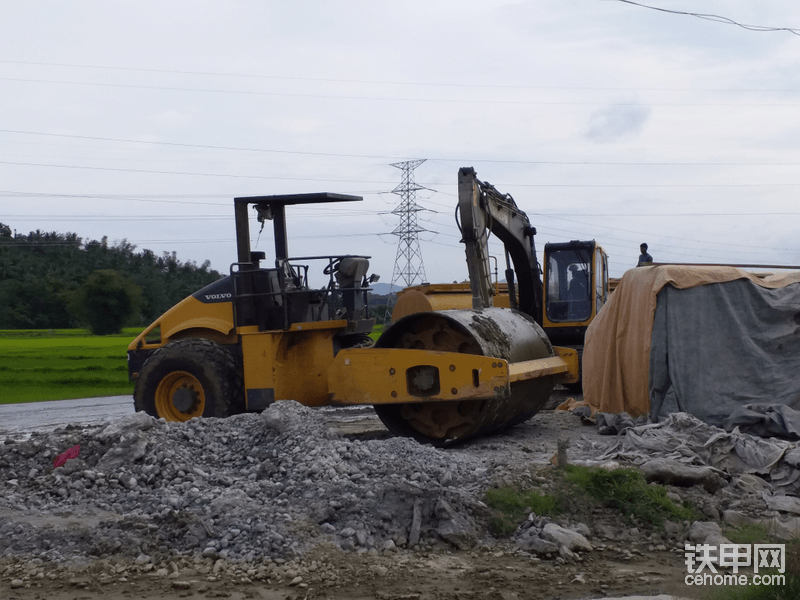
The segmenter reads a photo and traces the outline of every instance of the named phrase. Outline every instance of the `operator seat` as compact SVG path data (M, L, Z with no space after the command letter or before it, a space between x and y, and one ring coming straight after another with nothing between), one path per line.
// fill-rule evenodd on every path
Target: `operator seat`
M335 274L338 286L342 293L343 305L346 311L347 318L353 319L357 307L362 309L364 305L363 299L363 295L358 295L361 290L361 283L364 279L369 269L369 260L363 257L343 257L338 264L338 268Z

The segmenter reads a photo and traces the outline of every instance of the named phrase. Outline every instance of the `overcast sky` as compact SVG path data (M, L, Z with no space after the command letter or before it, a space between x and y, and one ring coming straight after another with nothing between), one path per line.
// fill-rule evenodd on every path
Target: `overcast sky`
M36 230L74 232L86 240L107 237L201 263L207 259L223 273L235 258L232 197L326 191L362 195L363 203L288 209L290 254L297 256L335 253L372 255L372 270L391 282L397 247L395 206L402 173L390 163L427 158L415 172L419 202L420 246L429 282L463 280L468 274L453 215L458 167L474 166L480 178L513 195L538 231L537 244L593 238L608 251L612 277L634 266L643 240L657 261L747 263L800 265L797 195L800 190L800 37L789 31L753 31L717 21L653 10L614 0L302 1L49 1L3 2L0 40L0 221L20 233ZM784 1L649 0L654 7L719 15L743 24L800 29L800 3ZM274 256L270 230L252 244Z

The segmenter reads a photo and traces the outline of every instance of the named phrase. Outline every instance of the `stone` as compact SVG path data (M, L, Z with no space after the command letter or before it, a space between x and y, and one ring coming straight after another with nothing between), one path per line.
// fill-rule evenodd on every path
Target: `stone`
M437 504L435 509L435 513L439 521L436 531L439 536L445 541L451 544L461 550L466 550L470 548L474 545L476 535L474 530L465 518L457 514L451 506L445 499L441 498Z
M764 499L769 509L796 514L800 514L800 498L793 496L769 496L765 495Z
M638 467L648 482L656 482L667 485L674 485L688 487L695 485L700 485L710 493L714 493L727 485L727 481L721 476L721 472L709 466L692 466L670 459L659 458L649 460Z
M409 533L409 545L413 547L419 543L420 537L420 532L422 520L421 507L421 502L419 499L415 501L412 512L412 521Z
M406 552L395 554L398 548L413 548L420 557L451 550L496 551L483 529L488 511L481 492L493 481L538 481L545 492L549 483L530 462L530 453L520 454L500 437L486 453L482 439L470 447L442 450L400 437L347 439L328 427L326 412L280 401L267 409L269 425L263 415L243 414L224 419L197 419L184 423L159 422L141 414L115 425L85 425L46 434L36 455L28 461L0 438L0 481L5 482L13 471L18 484L0 495L0 511L9 517L0 525L0 555L29 564L65 565L100 552L112 563L92 581L115 585L122 577L132 580L148 571L160 584L203 579L190 590L199 597L207 576L235 583L245 579L288 583L298 576L310 582L305 557L315 548L341 545L341 549L395 562L406 560ZM622 525L599 515L590 531L584 524L550 524L546 517L531 515L513 536L513 551L547 567L581 560L593 540L622 539ZM61 467L54 471L44 453L79 443L84 462L73 472ZM764 516L766 499L737 487L727 506L746 514ZM342 584L349 573L334 573L330 565L319 564L310 587ZM659 539L650 537L649 545L681 546L690 524L677 524ZM5 572L5 586L14 578L35 585L36 570ZM578 436L570 449L574 463L587 455ZM46 571L44 576L68 582L73 573ZM774 508L791 508L786 499L771 496ZM626 530L625 549L642 540L641 532L632 538ZM717 506L728 500L726 489L721 496L702 504ZM47 516L47 527L28 516L37 512ZM576 574L561 568L565 585ZM113 460L120 460L116 469L103 468ZM367 572L368 576L381 577L381 569ZM28 477L33 468L40 469L35 478ZM565 536L582 536L565 544ZM796 513L781 511L781 520ZM113 555L130 557L116 563ZM608 550L615 561L621 555Z
M535 531L530 530L527 534L519 537L514 541L523 548L537 554L553 554L558 552L559 548L558 544L540 537Z
M663 525L665 532L669 535L678 535L682 532L684 528L682 524L673 522L669 520L665 520Z
M591 531L587 524L582 523L578 523L575 525L568 528L580 534L587 538L591 537Z
M741 527L745 525L758 525L764 527L773 536L782 540L789 540L797 538L800 533L800 517L788 517L780 518L776 516L761 515L757 516L750 516L740 511L732 510L728 510L723 513L723 521L735 527Z
M690 527L688 533L688 539L695 544L710 544L716 546L720 544L731 544L732 542L724 536L718 523L714 522L705 522L695 521Z
M610 540L616 539L619 535L617 531L613 528L603 523L597 523L595 526L596 535L605 539Z
M118 440L122 437L131 433L141 431L146 431L155 426L158 422L155 418L144 412L133 412L135 413L118 418L112 421L97 434L98 439L105 441L111 441Z
M560 546L566 546L570 551L579 550L591 551L592 547L591 543L584 536L577 532L559 526L553 523L549 523L544 526L542 533L542 537Z

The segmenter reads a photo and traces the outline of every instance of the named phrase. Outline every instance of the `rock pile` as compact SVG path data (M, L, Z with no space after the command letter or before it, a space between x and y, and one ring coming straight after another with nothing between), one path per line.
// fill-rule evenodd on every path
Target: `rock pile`
M707 528L667 522L663 532L641 530L622 521L619 515L593 509L588 526L563 515L553 520L532 513L510 540L499 543L488 533L484 492L490 485L537 484L546 492L557 440L569 435L569 461L597 463L616 441L597 438L595 428L576 428L575 416L558 411L546 412L498 437L476 440L464 448L441 450L405 438L351 439L326 426L325 413L290 402L278 402L262 413L222 419L198 419L185 423L167 423L139 413L100 425L69 426L52 432L37 432L22 440L0 439L0 560L0 576L13 587L34 585L43 578L69 578L72 585L81 588L83 575L96 582L119 581L147 572L180 585L184 573L202 573L210 580L232 572L240 580L272 580L300 586L310 581L329 586L340 580L355 558L375 561L367 567L379 575L403 556L482 548L491 556L498 548L533 561L546 558L549 565L582 564L585 556L607 556L626 561L647 551L683 554L685 541L712 539L720 533L716 523L769 518L784 524L787 514L800 513L797 498L770 494L761 478L746 474L721 477L717 470L665 464L653 464L648 476L667 484L672 501L691 500L711 525ZM78 456L55 468L56 457L79 445ZM346 552L347 560L331 563L334 548ZM75 564L88 570L76 577Z
M31 555L50 561L108 556L126 556L142 564L157 562L175 553L248 562L259 558L296 556L325 540L346 551L384 553L403 547L429 548L441 544L464 549L475 545L483 528L475 521L484 508L480 502L487 469L483 458L427 447L405 438L366 441L346 439L330 430L316 411L285 401L259 415L241 415L227 419L198 419L185 423L165 423L140 412L100 426L69 427L50 433L35 433L28 440L0 442L0 479L8 491L0 497L0 555ZM78 444L80 456L54 469L55 456Z

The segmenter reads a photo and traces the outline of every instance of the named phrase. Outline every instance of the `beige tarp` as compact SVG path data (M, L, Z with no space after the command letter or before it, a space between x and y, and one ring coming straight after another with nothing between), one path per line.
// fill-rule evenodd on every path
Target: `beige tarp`
M584 400L596 411L613 413L626 412L634 417L648 414L650 409L649 388L649 369L651 336L659 291L669 284L679 289L749 278L753 283L766 288L781 288L800 281L800 271L783 274L757 275L739 268L666 265L634 268L626 272L608 302L588 328L583 356L583 376Z

